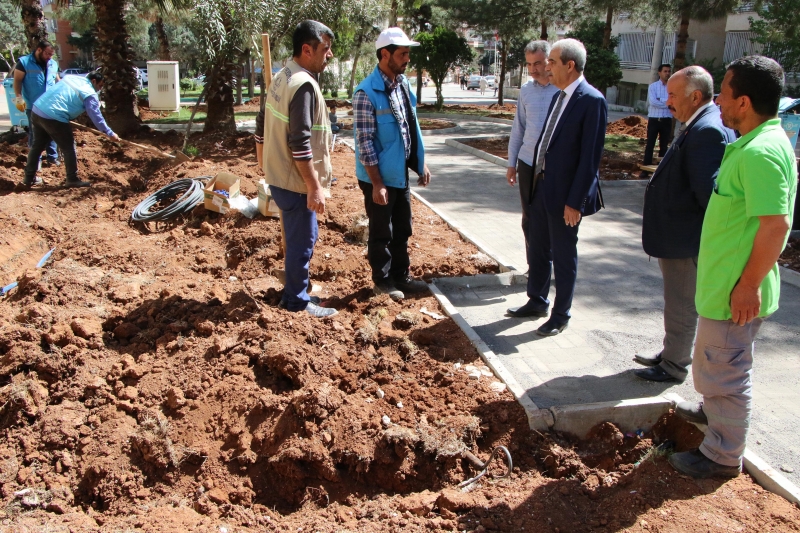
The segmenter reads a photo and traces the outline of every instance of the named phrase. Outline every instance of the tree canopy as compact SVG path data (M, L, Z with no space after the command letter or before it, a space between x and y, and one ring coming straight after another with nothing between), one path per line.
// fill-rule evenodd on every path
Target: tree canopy
M585 77L589 83L604 93L607 88L616 85L622 78L622 73L618 56L612 51L618 45L618 38L610 37L608 49L603 47L605 22L598 20L587 20L580 23L574 31L565 36L580 40L587 49L587 60L584 72Z
M418 41L420 46L412 48L411 59L418 70L425 69L430 75L436 87L436 107L439 111L443 104L442 85L449 70L458 65L467 65L473 60L473 53L465 39L452 30L439 26L431 32L420 32L415 35L414 39Z
M751 29L757 36L755 41L764 45L763 54L779 62L786 71L795 72L800 70L800 0L769 0L768 7L763 0L756 4L756 10L761 19L757 20L750 19Z

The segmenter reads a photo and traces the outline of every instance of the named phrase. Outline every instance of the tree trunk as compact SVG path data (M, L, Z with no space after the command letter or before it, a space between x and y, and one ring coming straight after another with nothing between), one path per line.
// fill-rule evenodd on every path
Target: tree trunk
M235 133L236 129L233 106L234 102L234 95L231 81L235 78L238 66L226 58L226 54L222 53L218 55L217 63L212 68L206 80L207 86L207 115L203 131L205 133L217 132L222 133Z
M158 49L157 56L160 61L171 61L171 57L169 43L162 16L158 16L154 23L158 44Z
M611 37L612 24L613 18L613 7L609 4L607 11L606 18L606 22L604 30L603 41L602 49L609 49Z
M248 98L254 98L255 82L255 74L252 55L249 47L246 51L247 59L248 71Z
M541 28L540 39L543 40L547 40L548 38L547 23L546 19L542 19L541 24Z
M48 39L48 33L45 24L41 1L37 0L25 0L21 2L21 17L24 27L27 44L30 51L33 51L41 40Z
M355 85L355 79L358 62L360 57L361 47L357 46L355 54L353 60L353 64L350 79L348 90L348 98L352 98Z
M504 93L505 77L508 48L505 41L503 41L503 46L501 56L501 68L499 80L496 81L499 83L498 94L498 103L500 106L504 105Z
M688 11L684 11L681 15L681 20L677 39L676 48L673 64L673 71L678 71L686 66L686 52L688 37L688 31L690 19L690 14Z
M236 105L243 105L243 100L242 81L243 79L244 65L240 65L237 69L236 74Z
M418 105L422 104L422 89L423 69L417 67L417 94L416 94Z
M398 0L392 0L390 5L389 22L389 27L397 27L398 9Z
M139 89L131 59L132 55L128 43L129 39L124 16L125 3L112 0L93 0L96 16L96 30L97 42L94 49L95 55L101 65L104 77L105 109L105 117L111 129L121 136L136 132L140 125L135 92Z

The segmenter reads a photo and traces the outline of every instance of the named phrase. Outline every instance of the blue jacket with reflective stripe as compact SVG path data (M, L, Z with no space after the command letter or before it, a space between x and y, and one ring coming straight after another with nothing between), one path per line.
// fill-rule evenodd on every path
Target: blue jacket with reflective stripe
M36 60L34 53L21 57L19 61L25 70L25 76L22 82L22 95L29 109L36 100L50 88L55 85L58 72L58 65L55 60L49 59L45 70Z
M386 85L377 65L373 72L358 85L356 91L364 91L375 109L377 126L376 134L373 140L375 150L378 156L378 169L385 186L397 188L406 188L406 165L405 150L400 127L391 110L389 97ZM416 112L416 97L409 88L408 92L411 110L415 119L417 140L417 158L418 168L412 168L417 174L422 175L424 167L424 148ZM363 165L360 161L358 150L358 142L356 142L356 175L359 180L370 183L370 179ZM408 90L408 81L404 78L402 82Z
M46 92L34 103L35 107L53 119L65 123L77 117L85 111L84 100L91 96L97 97L97 94L88 78L75 75L68 75L52 88Z

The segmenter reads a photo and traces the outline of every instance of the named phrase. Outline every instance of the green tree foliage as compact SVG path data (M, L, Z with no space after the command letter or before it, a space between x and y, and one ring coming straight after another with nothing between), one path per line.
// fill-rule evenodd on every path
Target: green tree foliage
M440 110L443 104L442 85L449 70L455 66L469 64L473 58L472 50L464 38L449 29L439 26L431 32L421 32L416 34L414 39L421 43L419 47L412 48L411 59L418 70L425 69L430 75L436 87L436 109Z
M618 56L613 51L618 43L618 38L611 37L609 48L603 48L605 22L598 20L586 20L578 24L577 28L565 36L580 40L587 49L587 62L585 67L584 74L588 82L599 90L603 92L609 87L614 86L623 78Z
M20 10L8 0L0 0L0 55L8 70L12 68L19 56L27 54L26 37L23 25L20 16Z
M730 13L739 5L741 0L650 0L649 7L652 13L644 15L645 19L657 21L655 25L664 26L674 22L676 18L680 21L679 25L673 69L678 70L687 66L686 50L689 34L689 28L690 20L703 22L724 17Z
M800 70L800 0L770 0L768 4L762 0L756 4L756 11L761 18L758 20L750 19L751 30L757 34L755 41L764 45L763 54L779 62L786 71L795 72Z

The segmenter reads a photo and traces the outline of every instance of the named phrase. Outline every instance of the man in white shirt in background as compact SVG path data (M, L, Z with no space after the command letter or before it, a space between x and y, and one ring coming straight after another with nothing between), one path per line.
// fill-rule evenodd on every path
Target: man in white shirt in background
M653 154L657 137L659 140L659 157L664 157L672 139L672 115L669 110L666 103L668 97L667 88L667 82L671 75L671 66L667 64L661 64L658 70L659 79L650 85L648 91L648 115L647 138L643 161L645 165L653 165Z
M528 252L530 213L532 206L533 167L535 148L541 133L553 95L560 90L549 82L550 75L545 69L551 45L546 41L531 41L525 48L526 67L532 79L521 86L516 113L509 141L508 155L507 182L513 187L518 181L522 206L522 227L526 245L526 257ZM520 307L508 309L508 314L515 317L541 316L540 312L530 306L524 305Z

